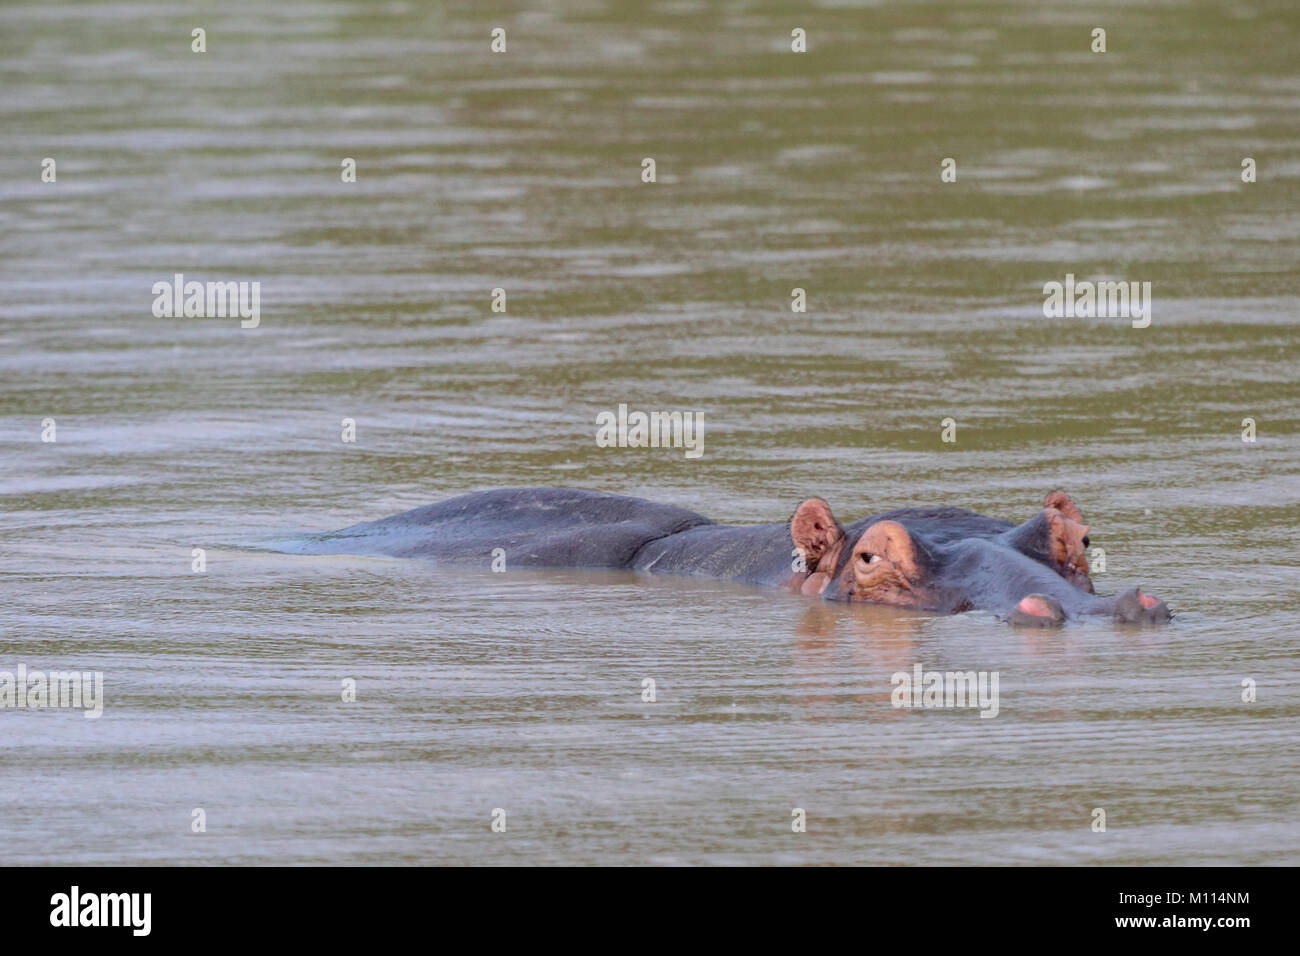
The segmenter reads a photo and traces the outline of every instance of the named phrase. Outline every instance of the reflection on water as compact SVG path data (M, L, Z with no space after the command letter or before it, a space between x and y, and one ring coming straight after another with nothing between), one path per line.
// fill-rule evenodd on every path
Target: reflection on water
M1093 13L1044 2L811 6L793 17L787 4L585 2L534 8L498 1L469 5L226 4L207 17L209 52L189 52L192 12L152 4L7 4L0 15L0 462L0 665L103 670L107 703L99 721L60 711L4 710L0 818L14 860L41 861L61 833L62 862L1296 863L1298 660L1296 373L1298 15L1285 4L1104 9L1110 52L1088 52ZM242 544L364 521L468 490L511 484L570 485L649 496L732 522L784 521L803 497L822 495L844 519L907 504L952 504L1023 520L1055 486L1071 491L1107 558L1100 593L1136 582L1169 600L1175 625L1136 633L1094 622L1051 633L1019 633L979 613L940 619L684 579L577 573L446 574L407 561L263 554ZM1153 283L1152 327L1138 332L1124 320L1044 320L1042 287L1067 275ZM703 412L707 453L597 448L594 418L619 404ZM150 286L179 272L201 281L261 281L261 323L152 317ZM1001 711L893 709L890 676L920 663L928 670L999 671ZM808 30L809 53L788 53L792 27ZM495 25L509 30L507 54L487 48ZM490 832L492 808L508 809L508 833ZM790 832L791 808L808 811L808 833ZM1240 182L1244 156L1258 160L1258 182ZM1108 832L1089 831L1093 808L1107 809ZM642 158L657 160L657 183L640 182ZM959 423L955 445L938 441L946 417ZM956 159L957 182L940 182L942 158ZM806 290L808 312L790 312L792 289ZM492 289L508 291L508 311L490 311ZM339 441L343 418L356 421L357 443ZM57 182L40 181L44 157L57 160ZM189 832L199 806L209 831Z

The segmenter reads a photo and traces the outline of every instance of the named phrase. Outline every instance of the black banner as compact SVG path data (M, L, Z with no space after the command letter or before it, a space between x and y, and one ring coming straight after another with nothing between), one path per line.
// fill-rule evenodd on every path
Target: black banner
M664 945L663 932L682 922L698 923L735 942L770 932L771 926L841 928L859 938L923 945L927 937L944 946L996 937L1002 941L1057 939L1129 939L1140 944L1184 943L1197 938L1228 946L1280 928L1281 881L1291 882L1289 871L1265 869L870 869L850 873L821 870L792 874L772 868L661 872L571 870L541 873L510 869L446 872L422 869L306 868L262 869L49 869L3 870L5 923L14 939L27 939L32 932L77 937L77 944L98 940L185 942L244 935L259 942L338 942L341 922L380 943L440 922L466 930L484 926L498 942L502 927L535 932L564 920L584 936L616 945L648 937Z

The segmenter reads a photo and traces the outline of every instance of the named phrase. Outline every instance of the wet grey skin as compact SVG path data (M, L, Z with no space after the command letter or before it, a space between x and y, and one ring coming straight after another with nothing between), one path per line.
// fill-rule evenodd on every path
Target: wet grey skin
M1036 519L995 534L979 535L986 526L966 518L992 520L966 511L954 526L935 528L931 512L919 517L908 509L857 521L847 529L851 543L876 520L892 519L907 528L925 571L927 585L921 609L951 614L976 609L987 610L1014 624L1035 627L1052 626L1087 617L1109 617L1120 623L1164 623L1173 616L1162 600L1146 608L1140 588L1130 588L1114 598L1100 597L1071 583L1035 555L1046 553L1037 543ZM1050 612L1045 615L1027 613L1017 606L1027 597L1039 598ZM837 577L853 558L852 549L846 548L834 573ZM976 533L962 534L959 529L966 524ZM1017 543L1029 548L1028 554L1016 548Z
M788 586L792 577L793 544L788 523L727 527L689 510L633 497L572 489L508 488L468 494L385 518L280 545L279 550L305 554L364 554L420 558L445 567L490 568L496 549L502 549L509 568L604 569L701 576L772 587ZM1145 609L1136 588L1109 600L1084 591L1064 579L1049 563L1046 524L1041 514L1020 525L955 508L897 510L862 518L844 527L848 538L834 576L843 571L861 534L877 520L895 520L909 531L925 564L929 583L922 609L946 613L982 608L1018 625L1043 626L1092 615L1109 615L1120 621L1162 621L1171 616L1162 602ZM1016 606L1029 595L1041 596L1051 612L1048 616L1026 614ZM823 596L838 599L833 586Z

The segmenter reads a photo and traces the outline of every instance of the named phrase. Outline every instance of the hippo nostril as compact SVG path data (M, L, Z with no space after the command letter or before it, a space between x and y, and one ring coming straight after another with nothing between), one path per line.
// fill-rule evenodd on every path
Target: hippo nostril
M1039 595L1032 595L1023 599L1016 607L1020 610L1038 616L1050 616L1052 612L1051 607L1047 599Z
M1008 619L1012 624L1041 627L1058 625L1064 623L1065 613L1059 602L1049 596L1041 594L1030 594L1020 601Z
M1139 588L1131 588L1114 600L1113 611L1114 618L1118 621L1126 623L1153 622L1162 623L1170 620L1172 615L1165 603L1154 596L1143 594Z

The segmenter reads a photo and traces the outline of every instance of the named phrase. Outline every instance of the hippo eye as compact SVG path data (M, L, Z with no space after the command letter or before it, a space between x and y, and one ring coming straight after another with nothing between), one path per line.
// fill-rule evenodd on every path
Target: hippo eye
M1085 548L1090 547L1090 541L1089 536L1085 535L1082 539L1082 543Z
M867 552L861 552L860 557L866 564L873 564L881 560L880 555Z

